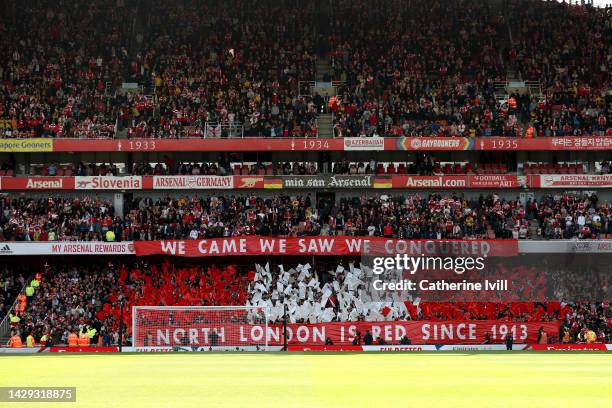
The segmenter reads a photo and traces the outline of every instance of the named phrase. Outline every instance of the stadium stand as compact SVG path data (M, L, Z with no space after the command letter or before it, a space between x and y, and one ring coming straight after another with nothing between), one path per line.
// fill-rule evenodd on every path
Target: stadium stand
M337 267L333 262L322 263L315 269L305 266L261 265L241 266L232 264L212 265L191 264L179 265L167 259L163 261L114 262L85 265L80 263L47 265L43 274L40 288L28 303L18 327L22 333L34 333L37 340L44 334L50 335L54 344L66 344L68 333L89 326L97 330L93 345L117 344L123 303L125 339L130 337L131 305L156 305L177 306L200 305L268 305L271 321L283 321L283 303L289 302L289 321L293 323L309 323L339 321L452 320L479 320L561 322L560 333L549 333L551 341L570 343L583 341L579 337L585 327L596 331L600 342L609 341L612 334L612 309L609 302L598 303L578 302L572 304L557 302L540 303L532 302L464 302L452 303L428 302L362 303L356 295L360 287L350 275L354 269L336 273ZM569 336L563 340L565 328L569 329Z
M95 327L94 346L129 342L131 306L249 305L269 308L271 323L302 323L380 321L448 321L561 322L561 332L548 334L551 342L585 343L584 329L596 330L598 342L611 342L612 312L608 297L538 301L459 302L452 298L382 304L363 301L356 288L353 270L342 260L316 256L270 256L267 265L260 259L191 262L165 255L146 257L133 248L144 241L198 241L236 237L377 237L396 240L452 241L555 244L551 257L595 253L605 258L612 238L611 169L612 158L611 9L544 1L320 0L182 0L18 1L8 0L0 22L0 256L26 257L28 262L7 261L0 270L0 340L15 328L23 338L48 336L53 344L67 344L70 333ZM367 179L367 188L329 186L326 179ZM609 276L576 282L576 287L610 288ZM46 242L51 249L43 265L25 269ZM34 295L22 296L34 272L43 274ZM289 186L287 180L320 182L316 187ZM228 185L197 185L198 180L228 180ZM153 184L160 179L183 183L179 186ZM92 258L77 261L74 254L82 250ZM550 272L550 267L538 265L533 274ZM461 179L463 188L442 183ZM125 254L106 249L116 243ZM9 320L18 311L20 322Z
M112 202L93 197L75 198L53 197L37 199L23 197L12 199L6 197L0 200L0 240L13 241L107 241L106 232L113 231L113 241L224 237L250 235L295 236L330 235L381 236L408 239L458 239L462 238L535 239L592 239L609 237L612 232L609 203L599 201L595 194L587 199L565 194L559 197L545 196L524 206L514 200L507 200L493 194L470 199L457 195L431 194L427 196L416 194L403 196L356 196L333 201L322 199L317 201L309 195L302 196L276 195L266 198L253 195L239 196L180 196L160 198L141 197L125 203L123 217L116 213Z
M271 137L316 137L319 133L317 114L332 110L335 136L533 136L610 135L609 52L605 45L610 35L606 27L607 9L521 0L509 1L503 10L481 1L443 2L386 0L374 4L338 1L330 30L315 29L320 23L314 2L307 2L299 8L284 7L284 2L264 1L245 6L247 2L152 2L145 23L138 20L133 2L102 1L90 8L80 3L71 8L71 18L50 8L48 2L38 0L25 7L19 24L10 24L4 16L1 116L12 124L0 130L1 137L55 137L106 138L127 130L128 137L181 138L262 136ZM300 81L314 81L317 76L317 53L330 62L330 70L323 76L339 84L337 96L327 104L320 94L300 93ZM529 93L512 93L501 99L497 97L496 83L509 78L536 84ZM144 26L136 41L129 37L133 19ZM75 48L68 39L77 42L87 38L88 47ZM30 22L45 22L36 30L30 30ZM472 17L447 20L447 15Z

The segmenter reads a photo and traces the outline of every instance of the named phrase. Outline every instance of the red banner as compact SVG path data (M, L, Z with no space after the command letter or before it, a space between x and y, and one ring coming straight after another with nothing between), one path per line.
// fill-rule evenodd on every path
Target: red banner
M477 150L503 150L526 151L566 150L573 150L577 149L584 150L607 150L612 149L612 137L585 136L583 137L545 137L529 139L519 138L485 137L475 139L474 148Z
M234 176L234 188L243 189L261 189L265 188L265 181L264 183L265 178L262 176Z
M3 190L75 190L75 182L73 177L1 177L0 189Z
M495 175L475 175L469 176L469 187L472 188L498 189L499 188L518 188L519 184L518 177L514 175L502 174Z
M583 136L585 137L546 137L530 139L505 137L483 137L477 138L455 137L428 137L369 139L361 142L353 138L349 140L341 139L298 139L253 137L230 139L109 139L52 139L53 152L128 152L151 151L169 152L176 151L335 151L371 149L390 151L404 150L447 151L482 150L546 151L551 150L612 150L612 137Z
M407 188L468 188L468 181L467 176L396 176L391 178L392 188L406 189Z
M79 151L98 152L135 152L158 151L164 152L183 151L305 151L343 151L345 148L343 139L314 139L263 138L253 137L255 138L213 139L119 139L86 140L72 139L53 139L53 152L75 152Z
M558 333L559 322L518 322L496 321L394 321L392 322L338 322L311 324L287 324L287 341L289 345L324 345L328 337L335 346L351 345L358 331L362 338L369 330L374 340L381 338L388 344L398 344L405 335L414 344L483 344L488 333L493 343L503 343L507 335L511 334L515 343L536 343L540 326L548 333ZM169 325L166 319L159 319L159 324L145 322L138 330L134 345L139 347L144 345L145 336L152 335L152 346L190 345L195 346L222 346L264 344L267 337L268 345L283 345L283 325L270 325L266 331L264 325L233 324L193 324ZM211 343L212 332L217 332L216 344ZM176 311L174 315L175 322L181 319Z
M134 246L137 256L156 255L160 254L189 257L256 255L360 255L364 254L377 255L391 255L400 254L417 255L482 256L518 256L518 240L467 240L445 241L403 240L374 237L318 237L290 238L247 236L246 237L216 238L203 240L135 241Z

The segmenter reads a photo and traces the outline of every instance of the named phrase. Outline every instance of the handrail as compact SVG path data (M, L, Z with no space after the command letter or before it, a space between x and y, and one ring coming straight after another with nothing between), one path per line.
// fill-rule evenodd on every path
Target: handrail
M10 316L16 305L18 301L19 294L24 293L26 288L28 284L27 278L21 290L18 293L11 307L8 311L7 314L0 324L0 342L8 334L10 333Z

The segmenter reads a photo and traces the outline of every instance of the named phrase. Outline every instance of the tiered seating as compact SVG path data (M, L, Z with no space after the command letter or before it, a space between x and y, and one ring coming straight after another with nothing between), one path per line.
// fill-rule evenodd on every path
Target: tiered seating
M339 270L338 264L321 262L315 268L303 265L249 265L242 267L230 264L219 265L179 264L167 259L163 261L147 259L126 263L121 261L80 263L76 261L51 263L43 273L40 287L30 300L17 328L23 336L32 333L38 342L43 333L49 335L53 344L67 344L67 334L84 326L91 326L98 331L92 343L96 345L118 344L122 303L125 334L128 341L131 331L131 305L174 306L226 305L253 305L268 308L270 323L281 323L284 315L284 306L288 305L288 320L292 323L313 323L335 321L446 320L502 320L510 322L543 322L558 321L572 333L567 342L577 342L579 333L586 327L596 331L599 343L609 340L612 333L612 310L609 302L583 302L563 303L559 301L539 302L436 302L432 301L372 302L359 298L359 291L355 290L354 283L361 273L358 262L349 271L346 264ZM557 276L565 271L554 270ZM549 333L552 338L559 333Z
M558 163L554 164L546 163L525 163L523 166L523 174L528 175L535 174L533 175L544 174L585 174L583 163Z

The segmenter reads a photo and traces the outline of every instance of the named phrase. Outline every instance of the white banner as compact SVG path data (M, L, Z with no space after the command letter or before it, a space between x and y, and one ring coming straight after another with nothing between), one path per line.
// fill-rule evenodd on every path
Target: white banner
M612 240L556 240L546 241L526 240L524 241L519 241L519 253L556 253L560 254L567 253L596 253L600 254L607 253L612 253Z
M153 176L153 189L234 189L233 176L196 175L198 176Z
M108 176L75 176L75 190L142 190L142 176L128 176L124 177Z
M603 188L612 188L612 174L598 175L589 174L581 175L571 175L540 175L540 188L565 188L569 187L582 188L598 187Z
M132 242L67 242L4 242L0 243L0 256L13 255L131 255L135 254L134 247Z
M369 137L365 138L344 138L344 150L351 151L351 150L358 151L380 151L384 150L384 138L376 137Z
M48 352L48 349L44 349L40 347L24 347L18 348L4 347L0 347L0 354L13 354L17 353L22 354L30 354L42 352Z

